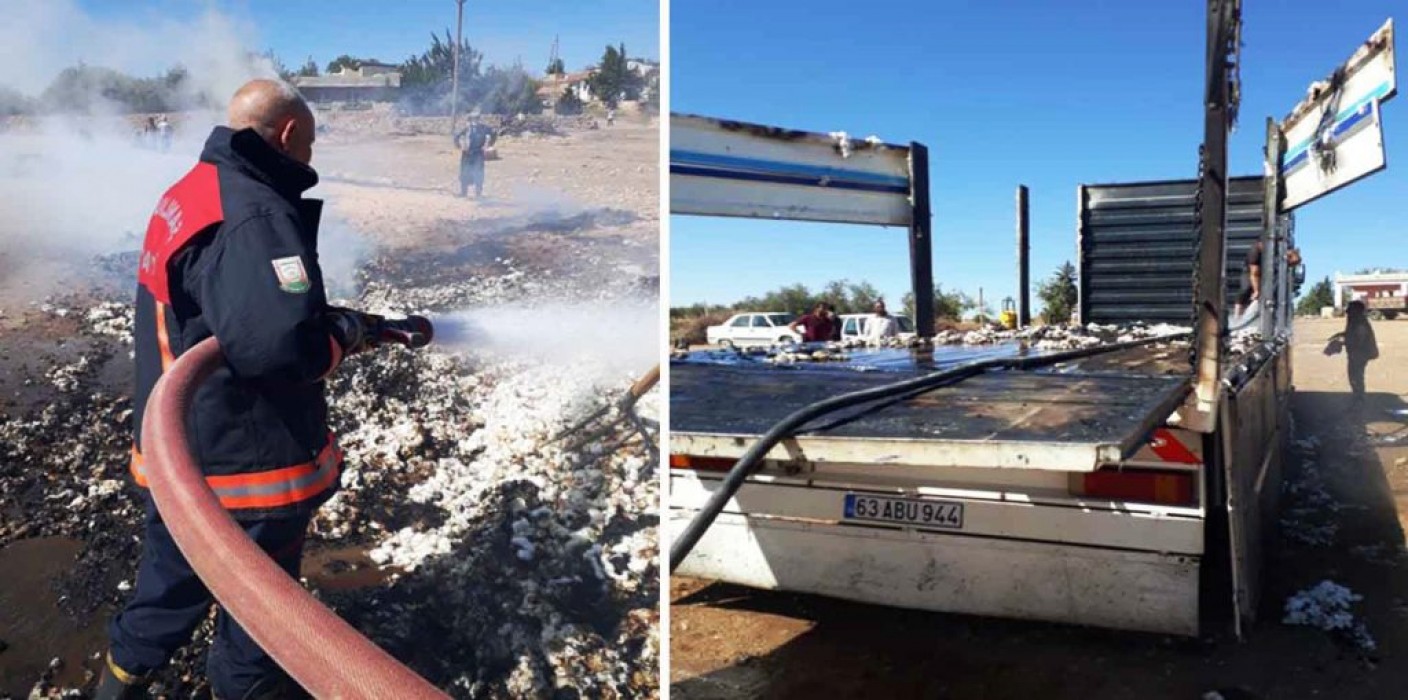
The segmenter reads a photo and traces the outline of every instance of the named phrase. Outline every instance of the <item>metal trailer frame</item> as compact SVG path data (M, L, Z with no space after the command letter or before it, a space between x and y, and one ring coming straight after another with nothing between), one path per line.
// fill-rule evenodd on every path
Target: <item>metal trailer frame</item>
M928 148L917 142L901 145L882 143L878 139L852 140L843 133L823 134L673 112L671 119L670 181L672 214L682 214L878 225L906 225L908 232L911 284L915 298L916 332L921 336L934 336L933 267ZM813 204L828 196L840 201L865 197L864 206L827 208L811 207L787 199L801 195ZM903 157L906 171L902 185L894 185L894 167L886 168L886 162ZM900 194L906 203L903 215L875 204ZM687 143L675 137L687 134Z

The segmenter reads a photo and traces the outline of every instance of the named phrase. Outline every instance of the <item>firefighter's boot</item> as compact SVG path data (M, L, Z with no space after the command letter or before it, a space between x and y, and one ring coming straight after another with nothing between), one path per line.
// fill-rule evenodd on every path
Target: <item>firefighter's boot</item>
M110 654L105 659L104 666L97 685L93 693L93 700L135 700L146 697L147 679L125 672L114 663Z

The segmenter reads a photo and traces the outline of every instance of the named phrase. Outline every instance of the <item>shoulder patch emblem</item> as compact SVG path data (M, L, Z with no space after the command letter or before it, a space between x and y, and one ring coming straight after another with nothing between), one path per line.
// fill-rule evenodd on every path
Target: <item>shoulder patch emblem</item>
M281 258L271 260L281 290L290 293L305 293L310 289L311 284L305 268L299 256Z

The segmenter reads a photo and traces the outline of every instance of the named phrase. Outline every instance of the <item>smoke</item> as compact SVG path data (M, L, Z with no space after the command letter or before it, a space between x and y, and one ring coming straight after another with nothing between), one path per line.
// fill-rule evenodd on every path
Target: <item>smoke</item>
M174 141L166 152L144 143L136 136L138 121L124 114L129 109L102 91L101 85L78 82L65 88L90 91L74 100L85 107L83 114L51 112L0 121L0 246L13 262L0 276L0 286L14 287L19 276L16 265L63 266L68 270L45 275L50 288L24 288L31 300L70 284L94 256L137 249L159 195L191 167L209 130L223 120L223 108L172 115ZM181 103L221 105L246 80L274 75L268 60L252 58L246 47L254 45L252 28L212 9L192 20L184 21L133 12L125 16L94 18L71 0L8 3L0 30L0 85L46 107L44 92L62 72L81 64L145 78L181 65L187 75L174 89Z
M612 374L639 374L658 362L658 306L653 302L620 300L591 304L556 302L541 304L510 304L459 311L435 318L435 344L454 350L461 350L500 359L523 360L559 366L593 367Z

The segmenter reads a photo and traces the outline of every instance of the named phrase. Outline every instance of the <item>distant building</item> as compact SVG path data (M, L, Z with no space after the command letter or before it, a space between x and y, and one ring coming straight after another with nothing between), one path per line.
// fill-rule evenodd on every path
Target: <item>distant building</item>
M658 62L647 60L649 59L627 59L627 69L643 78L647 77L659 71L659 66Z
M375 62L367 62L356 69L342 68L337 72L318 76L298 76L293 78L293 84L307 100L313 103L395 101L398 97L402 78L397 66Z
M568 92L574 93L578 99L584 103L592 102L595 98L590 88L590 79L597 71L593 68L587 70L557 75L546 76L538 89L537 94L546 106L550 106L556 103L562 96Z

